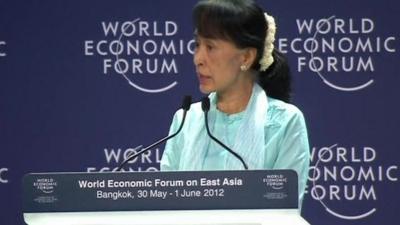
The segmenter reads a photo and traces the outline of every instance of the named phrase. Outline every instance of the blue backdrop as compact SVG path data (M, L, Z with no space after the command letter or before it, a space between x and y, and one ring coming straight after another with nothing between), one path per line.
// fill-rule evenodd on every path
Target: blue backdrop
M40 1L0 0L0 209L0 225L23 225L20 194L21 178L27 172L72 171L111 171L140 144L145 146L166 135L174 112L179 106L183 95L191 94L196 100L200 98L192 61L193 33L191 22L191 9L196 0L99 1L74 1L44 0ZM266 10L275 17L278 25L277 47L288 56L293 74L294 86L293 102L304 112L309 130L312 160L306 198L303 207L303 216L312 224L366 224L375 225L385 220L385 224L397 224L399 193L399 154L396 143L400 123L399 88L399 32L398 25L400 4L394 0L319 1L315 0L291 1L287 0L275 1L259 0ZM163 147L159 147L130 164L125 169L133 171L158 170Z

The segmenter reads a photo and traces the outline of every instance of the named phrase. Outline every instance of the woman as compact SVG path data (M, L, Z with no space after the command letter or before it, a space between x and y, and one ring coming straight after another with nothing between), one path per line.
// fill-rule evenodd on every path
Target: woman
M288 66L282 55L273 47L275 32L275 23L272 17L264 14L263 10L251 0L207 0L198 2L194 9L193 14L195 29L196 49L194 55L194 62L201 92L209 95L211 106L208 120L211 131L215 136L241 156L251 169L294 169L299 175L299 199L302 200L306 183L309 163L309 149L307 132L303 116L299 109L288 103L290 95L290 80ZM239 160L208 137L204 123L204 115L199 102L191 106L187 116L186 121L182 131L167 143L161 162L161 170L220 170L243 169L243 165ZM170 130L171 133L176 131L182 119L182 109L175 114Z

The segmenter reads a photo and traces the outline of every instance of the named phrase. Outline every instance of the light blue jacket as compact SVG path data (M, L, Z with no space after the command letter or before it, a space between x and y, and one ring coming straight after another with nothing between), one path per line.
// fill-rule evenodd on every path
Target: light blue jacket
M295 106L276 99L268 97L268 106L266 123L264 124L265 134L265 155L259 155L264 158L264 169L292 169L297 172L299 180L299 199L300 207L304 194L308 175L310 156L308 137L305 121L302 112ZM205 131L203 111L202 111L199 103L195 103L188 112L185 124L181 132L174 138L169 140L166 145L161 162L161 170L181 170L179 161L184 160L182 152L187 146L183 146L186 139L190 139L199 138L199 136L194 137L195 132L193 128L203 129ZM238 129L242 117L242 113L227 115L219 111L216 117L214 126L213 135L219 139L231 148L237 132L247 132ZM201 167L204 170L219 170L224 169L223 163L227 157L235 157L214 142L211 142L205 158ZM175 115L170 128L170 133L176 132L182 120L182 111L178 111ZM189 150L196 154L196 149ZM252 168L250 164L248 168ZM208 136L202 136L208 138Z

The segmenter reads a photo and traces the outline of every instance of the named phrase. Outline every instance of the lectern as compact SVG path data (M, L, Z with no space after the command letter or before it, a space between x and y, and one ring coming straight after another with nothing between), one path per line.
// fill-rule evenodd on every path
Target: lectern
M27 174L23 180L23 211L25 222L29 225L172 225L272 225L305 225L309 224L300 216L298 209L298 200L297 177L296 172L289 170L250 170L248 171L197 171L175 172L142 172L134 173L130 172L106 173L47 173Z

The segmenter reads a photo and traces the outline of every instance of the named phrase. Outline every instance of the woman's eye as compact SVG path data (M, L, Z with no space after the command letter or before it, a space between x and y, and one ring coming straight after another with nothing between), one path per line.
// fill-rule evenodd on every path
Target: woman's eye
M204 48L208 51L211 51L215 49L215 46L214 45L210 43L206 43L196 40L194 44L195 44L195 49Z

